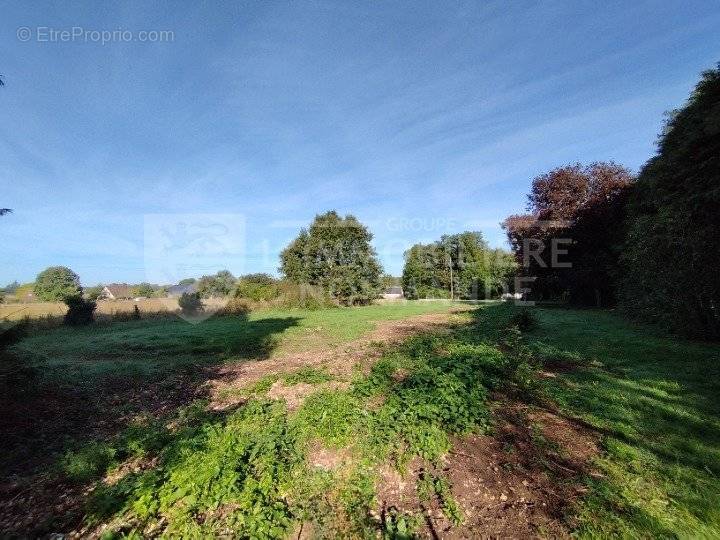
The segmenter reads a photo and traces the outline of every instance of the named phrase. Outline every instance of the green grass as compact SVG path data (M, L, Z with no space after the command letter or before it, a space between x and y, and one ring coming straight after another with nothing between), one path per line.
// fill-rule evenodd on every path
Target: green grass
M309 520L329 537L350 536L373 537L378 531L407 530L420 516L391 516L385 524L372 517L374 486L380 466L390 463L400 469L416 455L439 468L441 458L450 447L450 435L485 430L488 425L487 391L515 381L516 364L469 327L455 335L421 335L388 350L368 375L357 374L349 389L319 390L307 398L296 412L289 414L283 403L270 401L258 393L240 408L227 414L206 412L200 402L179 418L162 424L150 422L103 444L93 443L67 453L62 463L66 476L81 481L116 470L123 462L136 456L155 457L157 465L145 471L127 474L115 483L97 482L88 510L87 523L109 523L113 533L147 535L159 530L170 536L211 536L224 533L263 538L285 537L300 520ZM307 452L318 444L332 451L345 451L351 460L336 471L316 470L306 462ZM463 517L446 478L433 476L433 495L453 523L461 524ZM285 383L325 382L329 376L322 371L305 369L279 376Z
M369 373L356 373L348 389L326 389L330 373L310 368L270 375L248 390L248 402L234 411L211 412L201 400L158 419L139 418L116 437L69 447L55 467L69 482L96 482L86 513L87 524L108 523L107 535L229 536L286 537L302 522L311 522L317 535L330 537L411 535L422 516L389 512L382 523L371 514L379 466L391 464L401 471L412 458L421 457L429 467L416 486L422 499L435 498L450 522L459 526L464 518L441 466L454 434L486 431L491 425L489 396L499 392L530 401L553 399L566 414L584 419L600 432L603 451L593 464L602 474L585 478L589 492L571 509L576 534L581 537L720 537L720 346L677 340L646 327L631 325L610 312L535 308L526 316L506 305L487 305L465 315L466 323L447 335L418 335L397 346L387 347ZM59 329L23 340L16 351L66 372L65 381L89 371L98 377L114 373L127 374L132 366L141 375L196 363L262 358L284 351L303 350L314 343L338 345L358 337L379 321L447 309L447 305L416 303L311 312L279 311L253 313L249 319L217 318L192 327L183 321L144 321L82 329ZM294 413L263 395L277 379L288 385L302 383L319 385ZM308 453L318 445L347 456L347 463L334 470L315 469L308 463ZM563 368L557 378L540 381L535 370L539 363ZM153 465L121 474L124 462L142 459ZM510 320L528 322L526 333L506 328ZM100 480L109 471L120 477L115 483Z
M592 492L578 507L578 533L582 536L604 537L616 536L720 538L720 346L713 344L694 343L663 335L650 328L631 325L609 312L557 310L538 310L539 328L529 335L536 346L549 347L569 358L582 359L591 366L566 373L550 390L563 409L584 419L603 432L603 448L606 454L597 461L604 478L587 480Z
M187 366L266 358L274 355L334 346L356 339L373 328L380 321L395 320L428 313L445 312L454 304L447 302L402 302L351 308L341 308L312 311L300 310L263 310L251 313L249 317L213 317L198 324L191 324L179 318L142 320L75 328L62 327L38 333L25 339L14 348L17 354L33 364L41 366L44 377L75 385L83 381L89 383L106 376L159 376Z

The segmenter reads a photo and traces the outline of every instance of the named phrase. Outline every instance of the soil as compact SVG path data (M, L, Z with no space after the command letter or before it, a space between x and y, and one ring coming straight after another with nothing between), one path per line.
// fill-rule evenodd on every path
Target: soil
M375 329L355 341L337 347L276 356L270 359L257 361L226 364L216 369L215 375L209 382L209 393L211 397L211 407L218 410L241 403L245 399L241 390L268 375L291 372L308 367L327 370L331 375L341 380L347 380L357 368L367 371L382 354L382 347L388 344L400 342L412 335L424 332L449 332L454 315L445 313L423 315L402 320L379 322Z
M418 459L411 462L404 477L394 470L386 470L378 487L379 515L391 510L423 515L422 536L429 538L498 538L570 537L571 524L566 517L573 504L584 491L581 482L583 475L592 473L592 459L598 452L598 435L580 423L563 417L553 411L534 409L518 404L503 403L495 413L497 431L492 435L471 435L454 439L451 451L438 469ZM421 475L441 475L449 480L453 496L462 510L464 521L460 526L453 526L443 512L439 499L421 501L417 492L417 483Z

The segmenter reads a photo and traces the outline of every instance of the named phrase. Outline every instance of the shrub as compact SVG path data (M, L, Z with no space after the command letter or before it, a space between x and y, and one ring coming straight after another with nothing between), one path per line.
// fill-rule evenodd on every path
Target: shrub
M246 317L251 310L251 306L249 302L245 299L235 297L237 298L231 298L222 308L219 313L223 315L241 316Z
M502 345L505 350L504 355L504 361L501 366L504 382L509 390L514 390L525 398L534 401L540 401L544 396L536 374L538 366L537 361L533 352L524 341L521 333L517 325L513 325L506 329L502 338Z
M204 309L201 299L200 294L196 292L187 292L182 294L178 301L182 314L187 315L194 315L200 312Z
M235 293L235 297L244 298L258 302L261 301L269 301L278 297L281 292L279 287L278 280L267 274L260 273L258 274L249 274L240 278L236 286Z
M140 311L137 305L137 303L134 307L132 315L132 318L135 320L140 320L141 318Z
M64 317L64 324L75 326L89 324L94 321L94 314L96 307L96 302L84 299L80 296L71 296L64 299L65 304L69 307Z

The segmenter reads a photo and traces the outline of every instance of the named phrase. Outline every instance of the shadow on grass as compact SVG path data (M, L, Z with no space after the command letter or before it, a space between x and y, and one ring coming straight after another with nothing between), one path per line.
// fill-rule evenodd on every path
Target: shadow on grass
M6 353L0 366L0 431L3 435L4 450L0 459L0 469L4 478L14 475L26 476L41 470L71 443L80 444L90 439L113 437L127 426L130 420L140 415L161 416L170 414L179 407L207 396L207 382L214 377L212 366L227 361L253 361L267 358L278 343L278 336L287 329L299 325L300 317L290 317L250 320L242 316L214 317L194 326L180 319L143 320L76 328L62 327L28 337Z
M564 373L548 382L548 388L564 410L582 418L605 435L606 456L603 461L608 477L590 480L591 492L586 506L588 519L581 531L590 534L669 535L720 532L720 482L720 401L720 349L717 345L676 339L626 322L612 313L553 309L538 309L539 328L527 335L528 341L549 345L565 353L579 356L598 363Z

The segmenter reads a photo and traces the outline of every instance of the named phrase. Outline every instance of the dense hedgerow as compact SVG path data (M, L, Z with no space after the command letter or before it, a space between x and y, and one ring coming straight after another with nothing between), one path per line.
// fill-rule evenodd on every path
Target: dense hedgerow
M627 231L625 242L620 248L620 303L623 310L632 316L655 322L687 335L716 340L720 338L720 281L717 270L720 265L720 124L720 67L705 72L685 106L672 114L658 142L658 153L642 168L632 197L628 204Z

